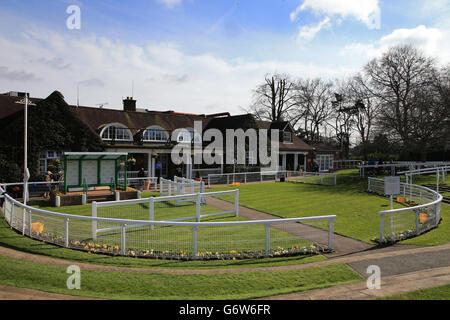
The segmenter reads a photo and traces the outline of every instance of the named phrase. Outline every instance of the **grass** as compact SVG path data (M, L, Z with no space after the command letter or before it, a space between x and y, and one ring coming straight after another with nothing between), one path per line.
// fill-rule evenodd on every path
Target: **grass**
M66 288L66 282L69 276L66 272L66 268L40 264L26 261L22 261L0 257L0 284L33 289L49 292L97 298L112 299L132 299L136 300L147 299L155 300L164 299L176 300L199 299L218 300L249 299L329 287L354 282L363 281L362 277L343 264L337 264L323 267L289 271L264 273L260 272L198 275L144 274L81 270L81 290L70 290Z
M360 179L358 170L345 170L338 173L337 186L327 186L307 184L279 183L281 182L242 185L238 187L240 191L240 205L284 218L304 217L328 215L337 215L334 229L336 233L369 243L379 236L380 220L379 211L390 209L390 202L388 198L367 193L367 179ZM440 245L450 242L450 206L443 204L441 209L443 221L439 228L419 237L401 242L405 244L424 245ZM233 187L220 187L213 190L229 190ZM402 208L403 205L395 203L393 208Z
M380 220L379 211L389 209L389 199L366 193L367 185L366 180L361 180L357 171L347 170L339 173L337 180L338 186L327 186L307 184L282 183L278 182L261 184L240 185L240 205L284 218L306 217L328 215L337 215L334 232L370 243L372 239L378 236ZM226 187L221 187L220 190L233 189ZM397 209L402 205L396 204Z
M258 259L234 260L194 261L170 260L142 259L129 257L111 256L96 254L90 254L85 252L63 248L26 237L12 230L3 219L0 219L0 244L7 247L26 252L36 254L78 262L110 266L118 266L140 268L156 268L179 269L199 269L222 268L249 268L266 267L286 265L293 265L311 263L326 260L323 256L318 255L308 256L286 257Z
M379 300L450 300L450 285L443 286L432 288L420 290L404 294L396 295L388 297L380 298Z
M250 226L213 227L202 227L198 229L198 248L199 254L214 253L229 253L233 250L239 252L261 252L265 250L265 225L252 225ZM153 230L148 227L134 228L127 230L127 248L133 250L151 250L179 254L184 254L192 252L192 228L188 226L155 226ZM96 241L92 241L91 222L71 218L69 227L71 240L80 242L84 241L107 246L121 246L120 225L112 223L98 222L97 229L116 228L112 231L98 233ZM110 207L97 207L97 216L122 219L149 220L149 205L145 203ZM169 202L154 202L155 220L161 221L186 217L195 217L196 211L196 205L192 202L185 202L178 205L173 201ZM275 251L281 248L291 248L296 247L301 248L311 246L311 242L276 229L271 229L271 249ZM44 232L52 236L64 237L64 226L63 219L42 214L33 214L33 221L44 223ZM35 202L31 205L40 209L84 216L91 216L92 205L55 208L46 206L47 202ZM238 221L246 220L227 213L221 216L202 218L202 222L211 221L217 222ZM201 215L205 215L220 212L219 209L206 205L201 205ZM186 221L195 221L194 218Z

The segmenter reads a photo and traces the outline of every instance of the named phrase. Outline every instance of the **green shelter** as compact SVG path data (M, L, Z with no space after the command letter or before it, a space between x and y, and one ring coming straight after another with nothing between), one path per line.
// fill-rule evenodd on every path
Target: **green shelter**
M122 188L126 190L127 182L127 161L128 153L96 152L98 153L80 152L66 152L64 155L64 193L66 194L69 188L84 188L104 186L109 186L117 189Z

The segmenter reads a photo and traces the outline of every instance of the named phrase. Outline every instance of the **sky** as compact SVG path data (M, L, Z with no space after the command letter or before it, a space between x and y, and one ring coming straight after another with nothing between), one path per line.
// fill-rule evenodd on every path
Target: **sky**
M101 103L105 108L122 109L122 98L133 95L139 108L154 110L207 114L222 112L239 114L251 104L255 87L264 81L265 75L277 72L286 74L293 78L317 78L331 79L348 77L359 71L369 60L379 56L392 45L413 44L443 65L450 63L450 0L129 0L125 1L109 0L44 0L10 1L0 0L0 92L25 91L36 97L46 97L55 90L60 91L69 104L76 104L78 87L80 105L98 107Z

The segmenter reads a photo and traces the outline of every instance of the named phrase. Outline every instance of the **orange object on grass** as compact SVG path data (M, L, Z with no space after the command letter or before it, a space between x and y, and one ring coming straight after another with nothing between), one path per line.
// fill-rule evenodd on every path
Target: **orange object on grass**
M32 223L32 232L38 233L42 233L44 229L44 224L39 222L34 222L36 223Z
M420 223L423 224L427 222L428 215L424 213L421 213L419 216Z
M397 202L400 203L404 204L405 202L405 198L401 197L397 197Z

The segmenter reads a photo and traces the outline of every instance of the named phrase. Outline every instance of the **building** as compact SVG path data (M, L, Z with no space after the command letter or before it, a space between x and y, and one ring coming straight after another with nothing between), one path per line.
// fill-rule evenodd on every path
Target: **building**
M66 109L62 108L55 111L50 116L57 120L61 113L70 113L82 122L77 126L84 131L88 130L100 138L103 151L112 152L127 152L131 158L135 159L135 163L130 164L129 171L135 172L142 168L146 171L148 176L156 176L155 167L157 160L162 164L162 176L171 178L177 173L177 169L181 170L183 176L193 178L199 175L204 177L209 173L221 173L228 170L223 163L212 166L185 164L179 167L172 163L170 153L173 147L178 144L189 144L202 138L194 135L194 122L200 121L204 130L214 128L221 130L241 128L245 130L249 128L274 129L280 129L280 169L291 170L306 169L313 156L313 148L297 137L289 123L285 122L276 123L257 121L251 114L232 116L228 112L217 114L194 114L180 113L173 111L160 111L136 108L136 100L131 97L124 98L122 109L109 109L96 107L76 106L66 104L62 95L55 92L46 99L30 98L31 102L37 105L29 108L35 111L43 107L50 97L54 98L53 104L66 105ZM24 93L10 92L0 95L0 122L16 121L17 114L23 114L23 104L16 103L24 98ZM62 153L66 151L87 151L70 149L60 145L58 150L49 149L42 145L39 157L39 171L42 173L47 171L50 162L61 157ZM246 165L251 169L259 169L258 159L256 155L247 153ZM224 150L221 157L225 158ZM23 143L18 139L17 144Z

